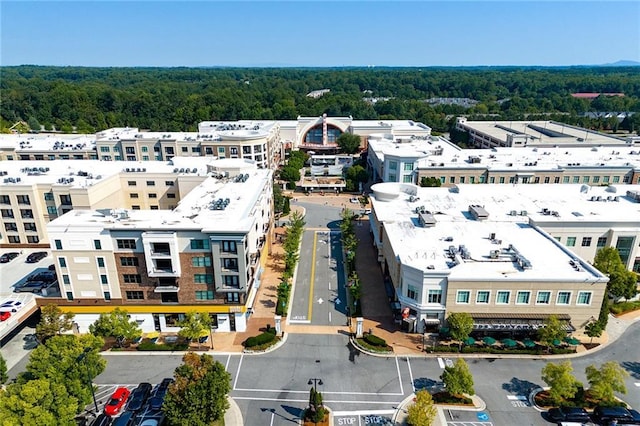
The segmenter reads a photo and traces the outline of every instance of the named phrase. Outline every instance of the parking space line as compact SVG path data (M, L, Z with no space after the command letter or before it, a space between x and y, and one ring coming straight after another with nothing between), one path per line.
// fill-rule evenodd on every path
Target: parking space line
M309 301L308 304L308 319L311 320L312 318L312 312L314 297L314 292L315 270L316 257L317 241L317 237L318 231L314 232L312 252L310 279Z

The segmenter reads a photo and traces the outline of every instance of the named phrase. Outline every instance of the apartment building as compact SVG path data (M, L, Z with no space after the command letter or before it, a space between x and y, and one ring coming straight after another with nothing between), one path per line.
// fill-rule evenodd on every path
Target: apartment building
M618 137L567 124L553 121L469 121L464 117L458 117L456 123L456 129L468 133L470 144L478 148L510 147L514 148L533 147L571 147L575 146L590 147L623 147L640 148L640 136Z
M272 170L257 169L255 163L243 160L220 160L211 166L210 175L188 193L173 210L151 210L113 209L73 210L47 224L52 253L60 282L61 298L47 298L46 303L55 303L67 312L73 312L80 331L84 333L102 312L107 312L118 306L128 311L145 332L156 330L166 332L179 331L177 324L189 310L210 313L215 329L222 331L243 331L259 284L262 265L266 260L273 218L272 207Z
M412 184L383 183L372 186L370 225L381 268L395 289L396 298L406 316L402 323L406 330L420 332L442 326L447 315L453 312L469 312L474 319L475 331L513 330L534 331L550 315L556 315L565 321L567 330L582 329L593 317L597 319L608 279L589 264L600 247L609 246L618 248L626 265L636 271L640 266L640 225L638 213L639 186L588 187L583 185L548 185L526 186L500 185L460 185L449 188L421 188Z
M28 161L33 160L40 161L45 160L49 161L56 160L85 160L98 159L96 151L96 139L95 135L85 134L0 134L0 161L17 161L15 160Z
M47 223L73 210L85 210L114 208L160 210L175 208L182 197L205 180L213 159L201 158L190 159L176 158L166 162L122 162L117 164L95 160L39 161L7 161L0 163L0 178L2 182L2 190L0 194L0 247L49 247L49 241L46 230Z

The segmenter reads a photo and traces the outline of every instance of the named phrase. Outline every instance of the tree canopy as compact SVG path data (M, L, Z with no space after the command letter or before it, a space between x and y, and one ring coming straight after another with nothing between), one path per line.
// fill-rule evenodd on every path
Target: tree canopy
M555 340L561 340L566 336L566 332L563 329L563 325L556 315L550 315L544 322L544 327L538 329L538 339L548 347L553 346Z
M562 405L565 401L574 397L582 385L573 375L573 368L570 361L564 361L559 363L548 363L542 370L542 379L550 388L548 392L550 398L555 405Z
M615 391L626 395L627 391L625 383L625 378L630 374L614 361L608 361L601 365L600 369L592 365L587 366L585 372L590 386L589 390L591 395L595 398L606 404L615 403Z
M425 390L421 390L416 393L415 401L407 408L408 414L407 423L412 426L430 426L434 423L437 412L434 402L430 393Z
M186 353L183 358L183 364L177 367L174 374L175 382L170 385L163 407L164 412L170 424L180 426L206 426L223 417L225 412L228 407L227 396L230 390L230 383L231 377L220 362L214 360L210 355L204 354Z
M612 247L605 247L597 251L593 265L601 272L609 276L609 281L607 285L608 292L615 298L631 298L635 296L637 292L637 285L638 277L634 272L627 270L620 257L618 250Z
M210 332L211 326L211 318L208 313L191 311L186 313L185 318L178 323L180 328L178 335L191 341L202 337Z
M440 377L445 385L447 392L453 395L461 395L465 394L470 395L475 395L473 378L468 365L464 359L458 358L451 367L447 366Z
M57 305L49 304L41 308L41 320L36 326L36 335L39 341L43 343L50 338L56 335L63 333L72 329L74 314L69 312L64 312Z
M348 154L353 154L357 153L360 149L361 141L361 137L358 135L346 132L340 135L337 140L337 143L340 148L341 152Z
M142 332L138 324L135 320L131 320L127 311L119 308L116 308L109 312L100 314L99 318L94 323L89 326L89 332L96 336L107 337L114 337L129 340L142 336Z
M64 384L53 380L43 378L33 380L23 383L18 383L7 386L6 391L0 393L0 425L40 425L44 426L75 425L74 417L77 413L79 405L76 398L68 394Z
M463 312L455 312L450 314L447 318L447 322L449 326L451 337L456 340L462 341L468 338L470 334L473 329L473 319L469 313Z

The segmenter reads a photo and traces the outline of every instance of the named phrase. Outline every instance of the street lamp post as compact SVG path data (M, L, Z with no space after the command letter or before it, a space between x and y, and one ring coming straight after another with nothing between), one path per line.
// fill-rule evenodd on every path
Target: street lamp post
M87 369L87 381L89 385L91 392L94 404L95 410L95 414L97 415L99 411L99 410L95 394L93 387L92 379L91 379L88 368ZM79 363L84 360L85 360L87 355L94 349L92 348L85 348L82 354L79 355L76 360Z
M324 384L323 383L322 379L318 378L310 378L308 381L308 385L313 385L314 395L317 394L317 387L318 385L322 386ZM317 425L317 418L315 414L316 413L318 408L315 403L315 400L311 400L313 401L310 401L310 408L312 408L314 413L314 419L314 424Z

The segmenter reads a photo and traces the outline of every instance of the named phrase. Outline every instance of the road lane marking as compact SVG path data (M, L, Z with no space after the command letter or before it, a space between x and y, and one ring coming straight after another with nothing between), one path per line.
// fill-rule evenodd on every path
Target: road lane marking
M241 369L241 365L243 360L243 355L241 355L237 371L235 379L233 384L233 388L235 391L237 384L237 383Z
M413 391L415 394L416 389L411 367L409 357L406 358L409 371L410 378L412 386Z
M444 362L442 358L438 357L437 360L440 368L443 369L445 368L445 366Z
M312 317L312 314L314 290L315 270L316 257L317 241L317 232L314 232L313 246L312 253L312 261L310 277L310 290L308 308L308 317L311 321Z
M402 377L400 371L398 359L398 357L395 357L396 366L397 368L398 378L400 385L400 392L403 396L404 394L404 392L402 382Z

